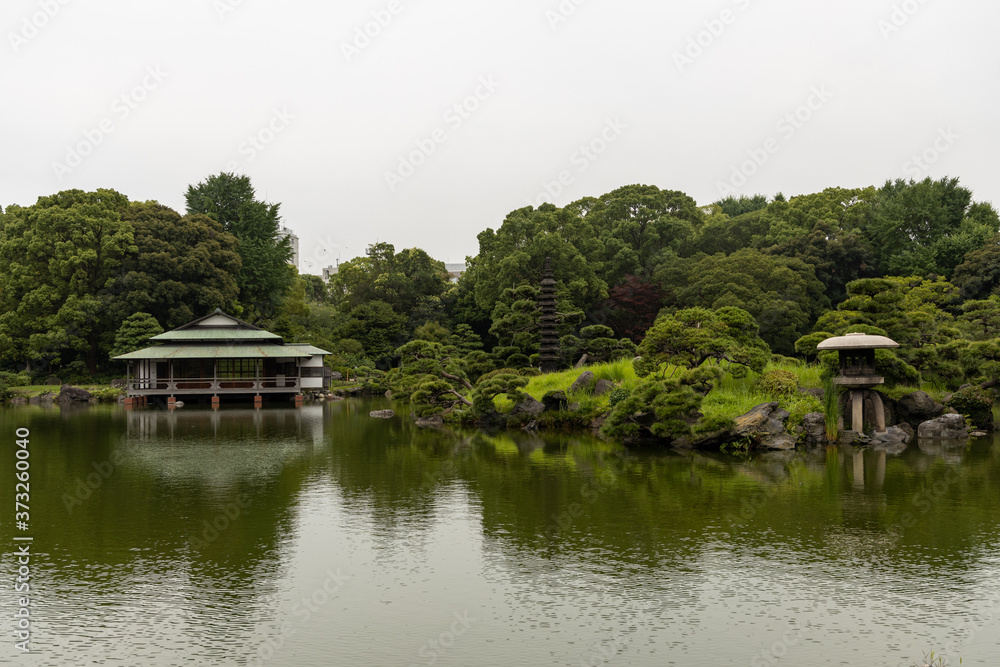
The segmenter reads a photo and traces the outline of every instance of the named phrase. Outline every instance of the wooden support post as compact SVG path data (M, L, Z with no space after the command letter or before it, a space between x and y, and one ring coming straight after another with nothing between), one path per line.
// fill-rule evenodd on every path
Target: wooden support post
M215 410L219 409L220 405L220 397L216 395L217 396L212 396L211 401L211 406L213 410Z
M852 430L856 433L863 433L863 420L864 398L864 390L852 389L851 392L852 414Z
M255 409L260 409L262 406L262 396L257 394L254 398L254 405Z
M302 394L299 394L295 395L295 407L298 408L302 407L304 402L304 397Z
M171 396L167 398L167 406L169 410L175 410L176 408L176 398L173 396Z

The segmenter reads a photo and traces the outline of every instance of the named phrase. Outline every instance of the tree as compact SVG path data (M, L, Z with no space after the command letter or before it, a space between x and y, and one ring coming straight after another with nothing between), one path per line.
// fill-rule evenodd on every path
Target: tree
M116 333L114 346L109 354L113 357L121 355L141 349L148 345L151 338L164 332L163 328L152 314L141 312L137 312L126 318Z
M90 373L95 373L121 320L116 321L110 305L115 297L113 285L125 257L135 252L132 226L121 218L129 204L126 196L112 190L100 189L94 192L72 190L41 198L31 207L10 206L0 219L0 320L0 349L8 361L26 364L30 370L37 361L65 364L82 357Z
M956 267L953 277L952 282L960 288L963 298L981 300L995 294L1000 294L1000 235L995 235L990 238L979 248L971 251L965 255L963 262Z
M248 320L258 322L274 315L280 299L291 284L295 271L289 263L293 257L289 238L279 236L279 204L269 204L257 200L249 177L224 172L208 178L196 186L189 186L185 196L188 215L204 214L219 222L225 231L232 233L238 240L238 252L242 263L236 280L240 291L239 301Z
M484 312L493 313L505 290L526 285L535 286L539 284L545 259L551 258L553 271L557 284L557 294L562 304L572 304L571 310L584 308L607 297L607 284L595 272L602 265L588 259L576 244L583 245L589 252L598 253L599 241L595 240L593 229L572 209L558 209L550 204L544 204L539 209L527 208L509 213L498 231L488 229L478 235L480 253L472 266L469 278L474 287L476 305Z
M636 438L649 435L666 440L674 440L691 434L691 426L701 417L699 410L703 397L696 392L687 380L691 377L686 373L679 378L664 379L648 378L642 382L624 399L615 404L601 430L605 436L620 438Z
M766 195L761 194L757 194L753 196L740 195L738 198L731 195L721 200L715 202L715 206L719 207L721 212L731 217L736 217L745 213L749 213L764 208L768 205L768 199Z
M123 218L133 226L136 251L123 261L122 276L116 281L116 291L121 292L113 305L121 319L135 312L149 312L168 330L220 309L229 312L236 310L239 289L235 280L241 265L235 236L223 230L220 223L204 215L181 216L170 208L154 202L133 202L123 213Z
M368 246L365 256L342 263L336 276L331 280L330 289L335 301L347 307L355 307L375 299L389 304L396 313L408 315L413 328L424 323L435 315L441 304L440 297L448 287L447 272L443 262L432 259L425 251L416 248L403 250L396 254L393 244L382 242ZM422 309L423 316L409 317Z
M664 297L662 289L656 283L644 280L634 275L628 275L621 284L610 290L608 298L597 312L605 314L607 323L619 338L628 338L638 343L648 329L654 322L663 305Z
M725 364L734 375L743 375L747 370L762 371L770 358L770 350L758 334L756 322L747 312L735 307L723 307L714 312L704 308L691 308L660 316L637 349L640 358L635 364L635 371L641 378L657 373L664 377L670 365L693 370L710 360Z
M829 304L823 292L823 285L816 279L813 267L800 260L766 255L755 249L745 248L727 257L721 254L702 258L692 264L684 282L670 287L674 292L674 301L677 306L717 309L726 306L732 306L746 311L759 323L761 336L774 351L788 355L793 354L795 341L808 331L813 321Z
M384 367L388 364L395 349L400 343L405 330L406 318L394 312L389 304L376 300L357 306L350 311L348 321L342 329L342 337L357 340L363 345L366 354Z
M927 178L920 182L899 180L887 182L878 192L878 202L872 227L868 231L874 247L878 248L880 265L887 274L925 276L934 273L950 277L956 266L961 263L965 254L981 246L986 239L997 233L1000 222L995 211L987 204L973 204L971 191L958 185L958 178L946 178L936 181Z

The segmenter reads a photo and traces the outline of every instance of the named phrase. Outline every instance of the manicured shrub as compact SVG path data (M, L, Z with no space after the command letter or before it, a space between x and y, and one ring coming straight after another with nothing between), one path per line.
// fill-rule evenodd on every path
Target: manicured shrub
M756 385L758 390L776 399L793 396L798 392L798 379L796 375L790 371L780 370L769 370L761 374L757 380Z

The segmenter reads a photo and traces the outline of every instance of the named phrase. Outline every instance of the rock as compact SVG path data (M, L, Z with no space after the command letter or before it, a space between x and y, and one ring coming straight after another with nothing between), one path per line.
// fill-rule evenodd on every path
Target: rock
M926 421L935 419L943 414L945 406L935 401L926 393L922 391L917 391L905 395L896 402L896 410L899 421L904 421L915 427Z
M914 429L910 424L904 422L897 425L897 427L907 434L908 438L908 441L913 440L915 437L916 433Z
M555 390L546 393L542 398L542 402L546 410L557 411L566 410L568 405L568 400L565 392Z
M529 396L520 403L516 405L512 412L514 414L523 414L538 415L545 411L546 406L542 403Z
M798 393L805 395L810 395L815 397L821 401L823 401L825 396L825 391L821 388L799 388Z
M443 428L444 424L443 415L435 415L430 417L420 418L415 421L416 426L423 428L437 428L435 429Z
M760 436L776 435L784 430L783 424L777 420L772 420L772 416L778 409L779 403L771 402L758 405L743 415L737 416L734 420L735 426L732 433L737 436ZM785 420L789 413L782 410Z
M579 411L582 405L578 402L574 402L576 403L572 403L568 404L567 409L568 411L573 412Z
M532 432L536 432L538 429L538 422L533 420L523 427L524 431Z
M390 399L392 398L392 394L391 390L387 390L385 393L385 397L388 399Z
M29 398L29 403L35 405L47 405L51 404L54 400L55 396L49 392L45 392L45 393Z
M797 441L796 437L788 433L782 433L760 438L757 442L757 448L760 450L779 450L786 451L795 449Z
M29 402L27 398L22 396L16 396L10 399L11 405L15 405L20 406L27 405Z
M609 380L601 379L597 381L594 387L593 394L595 396L602 396L609 393L614 390L615 384Z
M395 417L395 412L392 410L379 410L370 412L369 416L373 418L385 419L389 419Z
M940 439L944 440L967 439L969 436L969 432L963 416L956 414L947 414L935 419L926 421L920 424L917 433L917 437L923 439Z
M127 380L124 378L120 378L118 379L113 379L110 384L112 388L122 389L126 388L127 384Z
M826 442L826 421L824 413L807 413L803 418L802 427L805 434L805 440L807 444L820 444Z
M594 374L590 371L586 371L580 375L577 379L571 386L568 391L569 394L580 392L589 392L594 380Z
M870 441L872 446L880 449L885 448L891 448L896 445L906 445L912 438L912 434L899 426L889 426L885 432L875 432L870 437Z
M328 395L327 400L332 401L342 401L346 399L342 396L334 394L330 394L332 395Z
M600 430L611 413L608 411L599 416L592 421L590 426L593 433L598 434Z
M330 375L331 380L338 381L342 381L343 379L343 374L338 371L332 371Z
M49 386L62 386L63 384L60 378L52 376L45 380L43 384Z
M86 390L68 385L61 385L60 392L56 399L61 402L88 402L92 395Z

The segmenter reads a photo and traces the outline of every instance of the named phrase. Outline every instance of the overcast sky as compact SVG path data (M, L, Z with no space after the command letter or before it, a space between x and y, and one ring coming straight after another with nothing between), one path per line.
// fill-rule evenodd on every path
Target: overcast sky
M297 0L5 0L2 11L3 153L0 204L31 205L38 197L67 189L115 188L133 200L156 200L183 212L186 187L223 170L248 174L262 199L280 203L284 223L300 237L302 273L319 273L322 266L362 254L369 243L388 240L398 249L419 246L443 261L458 262L478 252L477 234L518 208L548 200L559 206L636 182L685 192L704 205L727 193L803 194L834 186L881 185L886 179L955 176L980 199L1000 204L997 138L1000 3L983 0L844 0L835 3L782 0L653 1L649 0L358 0L335 2Z

